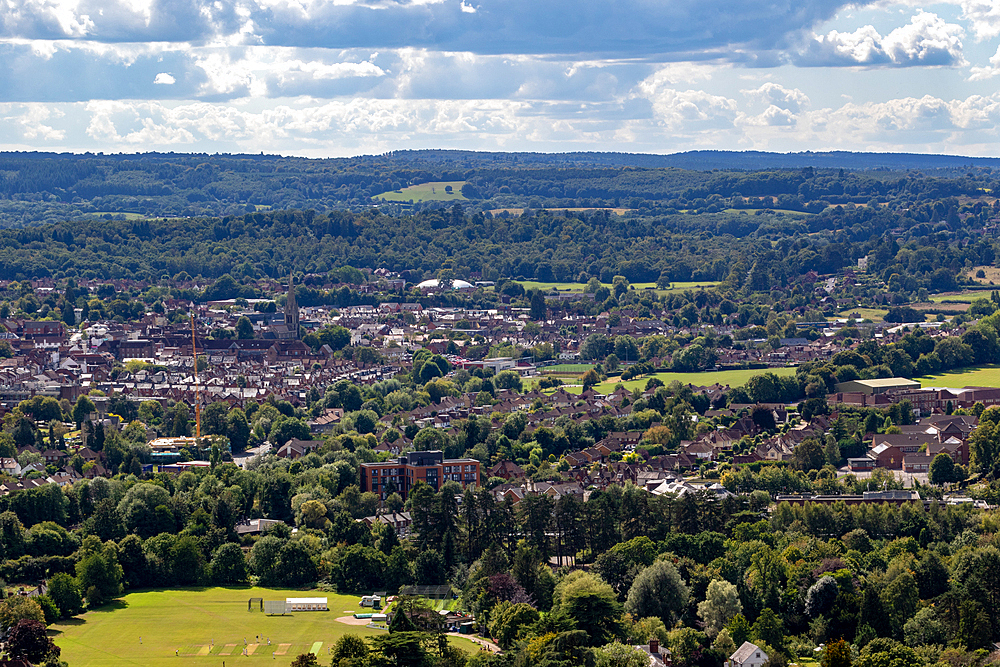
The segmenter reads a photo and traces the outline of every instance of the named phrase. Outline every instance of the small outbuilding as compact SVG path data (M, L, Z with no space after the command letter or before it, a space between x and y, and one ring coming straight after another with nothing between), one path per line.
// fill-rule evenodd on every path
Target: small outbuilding
M307 611L329 611L328 602L328 598L324 597L320 598L286 598L286 609L288 612Z

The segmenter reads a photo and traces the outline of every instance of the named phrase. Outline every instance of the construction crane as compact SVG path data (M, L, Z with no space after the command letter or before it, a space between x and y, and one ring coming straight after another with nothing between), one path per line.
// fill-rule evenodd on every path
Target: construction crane
M190 317L192 340L192 347L194 374L196 386L196 399L195 403L196 419L196 440L200 443L201 434L200 427L200 384L198 372L195 326L194 322L193 313L191 313Z

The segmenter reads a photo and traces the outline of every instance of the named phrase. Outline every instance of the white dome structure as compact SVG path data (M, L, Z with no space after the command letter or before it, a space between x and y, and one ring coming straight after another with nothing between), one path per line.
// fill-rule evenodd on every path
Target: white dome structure
M437 289L439 286L439 279L430 279L420 282L417 286L418 289L425 290ZM459 279L454 279L452 282L452 289L459 290L470 289L474 289L474 286L469 282Z

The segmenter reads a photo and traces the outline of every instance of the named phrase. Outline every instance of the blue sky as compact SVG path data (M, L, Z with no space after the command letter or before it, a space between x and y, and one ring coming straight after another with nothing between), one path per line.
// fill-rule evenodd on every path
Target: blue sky
M929 4L908 1L849 4L835 0L247 0L1 0L0 5L0 150L243 152L327 157L421 148L457 148L474 150L674 152L701 148L735 150L869 150L1000 156L1000 0L959 0Z

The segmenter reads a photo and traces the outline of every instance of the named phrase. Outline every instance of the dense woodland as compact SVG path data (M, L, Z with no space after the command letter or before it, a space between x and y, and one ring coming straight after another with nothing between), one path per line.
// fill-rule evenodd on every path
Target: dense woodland
M593 207L620 206L668 213L689 208L712 208L696 203L713 195L732 200L737 208L781 208L818 213L831 204L897 203L942 197L975 196L994 187L996 161L944 159L939 156L900 156L896 159L868 154L828 154L781 156L757 153L692 153L675 156L631 156L623 154L505 154L438 151L418 151L352 158L317 160L274 156L161 154L117 155L22 153L0 153L0 227L19 227L79 218L229 216L255 210L362 210L372 207L372 196L431 181L468 181L462 191L475 211L509 207ZM439 204L395 205L394 210L432 208Z
M214 279L229 273L276 278L294 270L321 274L343 266L372 269L382 267L415 278L451 267L459 278L477 270L485 277L585 282L592 276L608 283L619 274L633 282L726 280L738 265L748 273L754 290L786 289L808 272L831 273L853 266L859 258L872 255L868 269L886 281L896 272L909 292L923 286L932 292L953 288L962 268L992 263L995 252L991 237L982 233L996 214L993 204L981 200L960 207L958 199L934 199L902 209L879 205L829 207L818 215L798 216L769 210L721 210L727 204L718 194L684 204L697 207L682 213L633 217L614 216L604 211L571 213L531 212L511 218L467 212L460 206L408 214L295 211L256 212L217 218L79 221L0 231L0 279L22 279L34 277L157 280L184 275ZM747 278L736 273L732 278L741 285Z

